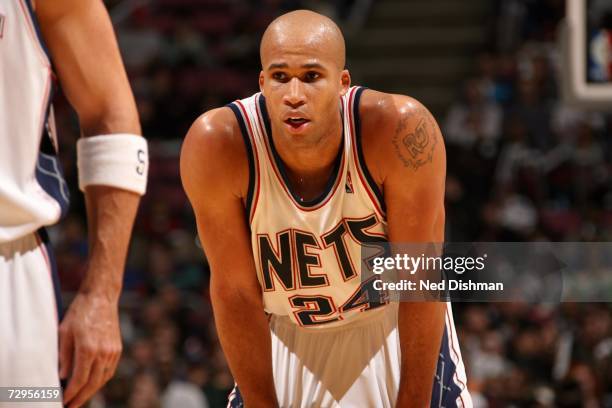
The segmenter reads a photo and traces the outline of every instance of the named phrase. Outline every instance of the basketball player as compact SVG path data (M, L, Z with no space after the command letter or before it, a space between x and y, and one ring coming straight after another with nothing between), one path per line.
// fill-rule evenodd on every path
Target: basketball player
M339 29L330 19L309 11L296 11L281 16L269 25L261 41L260 93L202 115L189 130L182 150L181 169L183 183L196 215L199 233L212 270L210 289L219 336L237 385L230 395L229 406L264 407L453 407L472 406L451 313L447 303L424 302L375 304L360 296L359 243L384 239L394 242L443 242L444 223L445 150L439 128L430 113L416 99L353 87L345 63L345 42Z
M59 387L61 378L68 381L63 393L64 403L71 407L81 406L113 375L120 356L121 342L118 319L118 303L127 248L133 222L141 194L145 191L147 168L147 143L141 136L135 104L122 63L109 17L100 0L0 0L0 323L0 387ZM88 217L90 246L87 271L80 289L62 320L53 256L43 227L54 224L68 209L68 191L55 155L57 146L50 103L56 75L69 101L77 112L83 136L77 144L80 188L85 192ZM7 406L61 407L61 402L14 404L4 401Z

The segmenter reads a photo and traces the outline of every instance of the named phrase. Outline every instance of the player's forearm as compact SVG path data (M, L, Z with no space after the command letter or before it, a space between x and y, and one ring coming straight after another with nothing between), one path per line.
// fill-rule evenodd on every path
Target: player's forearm
M121 291L125 262L134 220L140 199L140 195L125 190L104 186L88 186L85 191L88 220L89 242L89 267L80 289L81 292L99 294L111 301L117 302Z
M214 273L211 282L211 295L218 335L232 373L247 407L252 408L262 407L267 408L278 406L274 385L272 369L271 342L270 329L264 312L262 300L251 295L242 293L239 289L231 288L215 282Z
M445 321L445 304L441 302L402 302L399 308L398 324L400 337L401 358L401 370L398 400L396 406L400 408L421 408L430 406L431 394Z

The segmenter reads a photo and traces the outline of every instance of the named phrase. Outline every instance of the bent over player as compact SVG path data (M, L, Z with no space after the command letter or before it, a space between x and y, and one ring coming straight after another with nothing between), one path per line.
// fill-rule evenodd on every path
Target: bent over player
M261 41L260 93L202 115L191 128L182 148L181 169L183 184L195 211L198 229L212 272L210 289L219 336L237 385L230 395L229 406L264 407L377 407L472 406L449 304L430 302L370 304L362 300L358 266L361 243L383 238L393 242L443 242L444 222L445 149L439 128L430 113L415 99L351 87L349 73L345 68L345 44L339 28L330 20L313 12L297 11L283 15L269 25Z
M118 303L126 254L132 226L141 194L145 192L147 171L147 143L141 136L135 103L120 56L109 17L100 0L0 0L0 323L0 387L60 387L60 378L68 381L63 396L65 404L71 407L81 406L113 375L120 356L121 346L118 317ZM68 209L68 191L56 157L57 144L50 101L56 74L71 105L76 109L83 137L77 144L80 188L85 192L89 233L89 250L87 271L78 293L62 319L54 260L44 228L55 223ZM36 403L30 401L28 406L47 407L63 407L60 401L45 403L42 396ZM25 406L7 402L5 394L0 406Z

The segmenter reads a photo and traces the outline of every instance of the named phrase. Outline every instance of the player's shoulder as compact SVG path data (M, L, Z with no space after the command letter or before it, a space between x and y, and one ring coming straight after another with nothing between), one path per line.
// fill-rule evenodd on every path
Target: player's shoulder
M361 125L361 139L365 158L374 174L379 173L381 181L390 172L395 172L400 168L417 169L424 161L429 161L436 150L441 152L435 156L444 156L444 145L439 127L434 117L424 105L415 98L405 95L385 93L367 89L363 92L359 105L359 109ZM399 160L388 160L392 157Z
M396 125L405 118L415 118L425 115L431 115L425 106L419 101L411 96L405 95L386 93L369 89L365 89L362 95L359 105L360 118L365 132L369 129L376 130L375 133L380 135L382 130L390 131L392 133L396 129Z
M244 143L239 125L233 111L228 107L220 107L208 111L199 116L192 124L184 140L181 151L181 173L183 177L195 178L204 182L204 178L214 178L221 182L227 182L230 188L234 187L240 190L242 189L242 181L248 180L248 163Z
M185 142L195 149L205 153L211 150L221 150L231 154L232 147L241 140L239 126L234 114L229 107L220 107L208 111L202 114L194 121L185 138Z
M207 111L201 115L194 121L185 138L182 149L181 156L192 155L196 156L202 161L210 165L217 163L239 162L244 157L243 153L244 149L239 127L237 120L229 107L222 107Z

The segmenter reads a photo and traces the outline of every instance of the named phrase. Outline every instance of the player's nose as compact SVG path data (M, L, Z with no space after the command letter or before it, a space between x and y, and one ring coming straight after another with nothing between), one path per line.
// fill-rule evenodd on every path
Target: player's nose
M289 85L289 91L285 94L284 99L285 104L293 108L296 108L303 105L305 103L305 99L303 83L297 78L295 77L290 80Z

